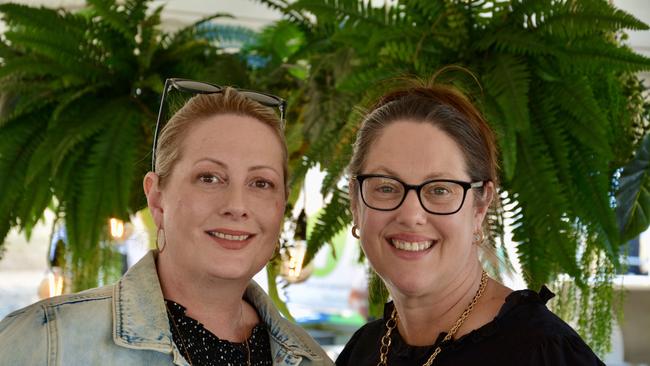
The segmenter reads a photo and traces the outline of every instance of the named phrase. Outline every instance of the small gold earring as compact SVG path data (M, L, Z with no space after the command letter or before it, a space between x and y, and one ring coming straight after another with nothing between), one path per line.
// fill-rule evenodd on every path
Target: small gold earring
M357 225L353 225L352 229L351 230L352 235L357 239L360 239L359 229Z

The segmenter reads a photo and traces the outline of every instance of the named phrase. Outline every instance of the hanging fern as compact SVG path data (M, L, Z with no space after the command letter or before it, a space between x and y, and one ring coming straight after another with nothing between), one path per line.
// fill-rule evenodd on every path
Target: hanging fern
M0 188L4 192L0 204L0 239L4 239L12 226L24 230L27 235L50 205L64 221L69 240L66 247L76 291L107 281L106 261L115 260L105 243L108 217L128 219L129 215L144 207L140 181L148 168L147 164L160 93L166 77L187 77L247 87L250 81L245 63L236 56L220 53L220 29L232 37L235 31L225 27L209 30L209 21L226 15L216 14L173 33L165 33L160 26L161 7L149 10L151 0L104 1L89 0L86 6L76 12L13 4L0 4L0 13L6 26L0 46Z
M645 191L649 185L646 150L639 150L636 160L624 169L620 186L617 179L621 168L632 158L647 125L642 99L630 89L637 79L633 73L650 69L650 60L620 44L620 33L626 29L647 30L649 26L604 0L569 1L549 0L521 1L497 0L490 1L412 0L374 6L364 1L299 0L289 5L282 1L269 1L304 33L305 44L288 61L310 65L306 83L298 83L301 103L297 123L303 125L302 148L306 155L294 177L296 183L309 167L319 165L326 173L322 194L336 196L343 166L351 153L349 130L354 132L355 114L386 87L378 82L404 75L426 78L447 65L457 65L473 71L480 78L480 87L466 88L497 133L502 166L501 177L503 192L508 201L507 211L489 217L496 241L503 243L502 217L512 222L512 230L525 277L532 289L568 274L582 300L591 305L588 312L567 312L567 320L580 317L582 324L598 318L597 327L579 327L596 351L607 350L612 307L611 277L617 262L621 228L628 239L646 228L650 222L650 196ZM310 256L329 239L329 232L349 221L349 212L335 207L341 203L336 200L308 240ZM619 194L619 221L615 221L614 195ZM608 269L605 273L593 272L594 262ZM587 247L590 255L580 259ZM296 21L295 14L306 15Z

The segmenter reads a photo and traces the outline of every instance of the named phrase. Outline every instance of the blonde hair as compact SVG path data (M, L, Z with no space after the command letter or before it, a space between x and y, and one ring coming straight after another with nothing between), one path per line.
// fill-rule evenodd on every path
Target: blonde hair
M172 172L175 164L181 157L181 151L182 143L193 122L215 116L226 114L232 114L251 117L271 127L280 142L282 149L282 154L285 196L288 194L288 156L286 140L281 125L280 119L272 108L264 106L229 87L225 87L221 93L199 94L193 97L176 112L162 129L158 141L156 151L155 169L160 181L160 185L164 186L166 180Z

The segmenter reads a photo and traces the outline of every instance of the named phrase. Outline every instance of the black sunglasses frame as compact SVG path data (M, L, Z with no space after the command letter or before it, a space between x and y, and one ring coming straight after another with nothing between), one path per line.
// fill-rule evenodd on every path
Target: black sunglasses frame
M167 94L172 88L184 92L198 94L212 94L224 92L225 88L219 85L205 82L179 78L168 78L166 80L161 98L153 140L152 153L152 162L151 171L155 173L155 167L157 144L160 131L163 126L161 124L164 118L164 107ZM287 103L284 99L274 95L262 92L244 89L233 88L247 97L267 107L277 107L280 112L280 118L281 128L284 129L285 119L285 114ZM204 88L194 88L181 85L184 83L194 83L198 86L202 86Z
M399 208L403 203L410 190L415 190L419 201L422 208L428 213L436 215L450 215L456 213L462 209L468 190L474 188L479 188L484 187L486 181L467 182L463 181L448 179L436 179L428 180L418 185L410 185L393 176L378 174L362 174L358 175L354 175L352 178L358 182L359 190L363 203L369 208L380 211L393 211ZM432 211L426 208L422 201L420 193L423 187L433 182L448 182L458 184L463 187L463 197L459 206L455 211L446 213L440 213ZM386 178L394 180L400 183L404 188L404 193L399 203L393 209L385 209L373 207L366 202L362 188L364 180L369 178Z

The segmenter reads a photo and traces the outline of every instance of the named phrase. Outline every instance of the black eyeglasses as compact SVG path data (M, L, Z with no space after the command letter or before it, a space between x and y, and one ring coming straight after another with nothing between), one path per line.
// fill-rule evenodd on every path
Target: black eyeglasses
M178 78L168 78L166 80L161 99L153 141L152 156L152 171L155 171L155 166L157 142L164 117L164 109L166 97L169 91L173 88L180 91L197 94L211 94L224 92L225 88L215 84L204 82ZM278 107L280 114L281 128L284 129L284 121L286 106L286 100L274 95L256 91L233 88L238 92L248 98L268 107Z
M484 186L485 181L469 182L446 179L439 179L429 180L417 185L409 185L394 177L384 175L368 174L352 176L358 181L362 199L366 206L373 209L383 211L391 211L400 207L409 191L415 190L421 205L426 212L439 215L449 215L458 212L462 207L468 190L474 188L480 188Z

